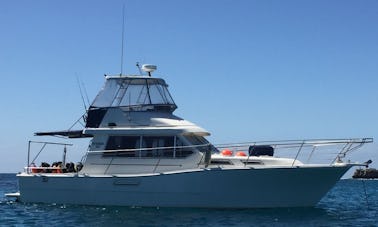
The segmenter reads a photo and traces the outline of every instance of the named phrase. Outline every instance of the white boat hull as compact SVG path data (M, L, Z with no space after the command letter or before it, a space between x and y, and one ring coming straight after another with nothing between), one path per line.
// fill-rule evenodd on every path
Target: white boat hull
M19 201L25 202L72 204L156 207L195 207L218 208L256 208L279 207L303 207L316 205L320 200L335 184L352 165L341 165L343 166L276 168L246 169L202 169L141 176L122 176L98 175L94 176L66 174L30 174L22 173L18 175L20 194Z

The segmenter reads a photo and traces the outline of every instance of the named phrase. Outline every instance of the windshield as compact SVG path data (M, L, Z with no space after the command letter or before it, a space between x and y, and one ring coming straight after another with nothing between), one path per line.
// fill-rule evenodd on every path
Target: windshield
M202 136L190 135L186 135L184 136L191 144L192 145L205 145L203 146L199 146L196 148L202 152L207 152L205 151L209 149L209 145L212 152L218 152L218 151L214 146L210 144L210 142L203 137Z
M94 107L107 107L130 106L153 105L175 105L175 104L167 88L168 87L164 80L156 78L124 77L111 77L113 78L108 78L103 89L99 93L95 99L92 105Z

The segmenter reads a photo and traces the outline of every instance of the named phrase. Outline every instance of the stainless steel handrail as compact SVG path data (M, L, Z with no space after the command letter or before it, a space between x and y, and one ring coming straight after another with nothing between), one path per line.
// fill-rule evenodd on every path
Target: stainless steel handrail
M278 149L282 150L293 148L298 148L292 164L292 167L305 148L311 148L311 151L307 160L308 163L317 147L337 145L344 145L341 149L331 163L332 164L345 157L347 153L352 151L364 145L364 144L373 142L373 138L363 138L359 139L353 138L351 139L317 139L295 140L264 141L257 142L235 143L213 145L209 143L199 145L179 146L162 147L144 148L126 149L108 150L88 151L88 153L105 153L128 152L138 152L155 150L174 149L190 149L204 147L208 147L204 153L214 151L217 149L221 150L226 148L235 151L239 151L250 148L250 146L267 145L271 146L278 150ZM45 147L50 144L55 145L67 146L71 146L74 144L49 142L33 141L29 141L28 148L28 155L27 166L34 162ZM42 147L34 158L32 162L30 162L30 145L33 143L37 143L42 144ZM247 163L251 155L248 151ZM155 167L155 171L160 162L160 160ZM204 157L202 157L200 163L202 163ZM112 162L110 162L108 168L109 168ZM173 154L172 158L176 158ZM65 157L65 150L64 155Z
M353 138L351 139L313 139L293 140L289 140L267 141L258 141L248 142L236 143L218 144L215 146L220 147L226 147L231 146L235 147L240 146L246 146L254 144L257 145L269 145L273 146L294 145L299 145L303 143L306 145L334 144L355 143L369 143L373 142L373 138Z
M345 144L337 154L331 163L331 164L345 157L347 153L357 149L367 143L372 143L374 138L353 138L351 139L316 139L294 140L289 140L269 141L251 142L241 143L221 144L216 146L216 148L221 149L241 150L244 148L246 151L251 146L267 145L275 148L276 149L281 149L298 148L294 159L292 165L293 166L304 148L307 147L312 148L308 158L306 162L309 162L314 152L317 147L326 146L341 145ZM247 160L249 160L250 155L248 151Z
M35 161L46 146L47 145L51 145L64 146L63 156L63 161L65 160L66 150L66 146L73 146L73 144L63 143L52 142L36 141L30 141L32 140L28 141L28 150L27 163L27 167L29 167L32 163L36 162ZM34 144L32 143L41 144L42 144L42 146L38 153L36 155L30 163L30 156L31 144Z

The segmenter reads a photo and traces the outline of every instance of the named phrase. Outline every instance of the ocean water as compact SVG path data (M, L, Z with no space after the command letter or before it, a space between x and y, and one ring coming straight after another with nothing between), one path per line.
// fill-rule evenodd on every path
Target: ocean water
M19 203L5 197L3 193L17 192L17 180L14 174L0 174L0 226L378 226L378 180L341 180L321 201L316 207L310 208L251 209L227 209L151 208L121 207L86 206L54 204L27 204Z

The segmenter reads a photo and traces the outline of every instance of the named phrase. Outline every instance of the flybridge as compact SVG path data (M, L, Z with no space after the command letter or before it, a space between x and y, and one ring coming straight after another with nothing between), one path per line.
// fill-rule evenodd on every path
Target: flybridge
M171 114L177 107L172 98L168 90L168 86L162 78L155 78L148 76L125 76L106 76L106 81L104 86L88 109L85 128L98 128L107 113L117 111L113 109L121 109L122 112L127 111L150 112L148 113L157 112ZM42 136L50 135L55 136L62 136L72 138L92 137L92 135L84 134L82 130L68 130L66 131L42 132L35 133L35 135ZM119 124L115 121L107 126L114 126Z
M93 109L115 107L123 107L123 110L138 111L167 110L172 113L177 107L172 98L168 90L168 86L163 79L151 77L151 73L157 69L157 65L144 64L140 70L142 75L142 70L148 74L148 76L139 75L139 76L132 75L126 76L121 75L117 76L106 76L106 81L104 86L95 99L89 109L89 111Z
M105 84L103 88L99 93L89 109L97 108L118 107L124 107L130 110L139 111L151 110L156 109L166 109L172 112L177 108L167 88L168 86L163 79L146 76L107 76Z
M151 77L151 73L158 68L154 65L143 65L141 69L148 74L146 75L130 75L106 76L105 84L101 91L98 94L89 108L87 113L86 128L97 128L101 125L104 127L111 127L123 125L131 126L130 123L135 124L141 124L131 120L129 113L134 112L141 112L148 113L150 118L162 117L161 114L168 114L169 116L163 115L167 118L173 117L172 113L177 107L173 99L168 90L168 86L163 79ZM159 114L153 116L150 114ZM148 125L150 123L144 122Z
M168 90L168 86L163 79L150 76L158 68L154 65L144 64L141 69L148 75L124 75L106 76L105 84L96 97L87 111L86 122L86 127L93 128L99 127L103 119L108 112L114 112L114 109L121 109L123 113L129 111L148 112L157 112L171 114L177 107L173 99ZM62 136L72 138L92 137L92 135L84 135L82 130L64 130L66 131L43 132L38 132L34 135L43 136L47 135ZM117 125L117 122L113 122L107 126ZM108 110L113 109L113 111Z

